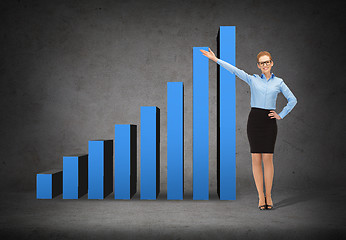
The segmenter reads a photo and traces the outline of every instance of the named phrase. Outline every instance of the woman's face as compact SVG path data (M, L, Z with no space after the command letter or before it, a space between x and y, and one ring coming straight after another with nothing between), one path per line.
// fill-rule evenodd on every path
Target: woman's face
M257 63L258 68L261 69L261 70L263 74L270 73L271 69L273 65L273 61L269 59L271 58L270 57L266 55L264 55L259 58L259 63Z

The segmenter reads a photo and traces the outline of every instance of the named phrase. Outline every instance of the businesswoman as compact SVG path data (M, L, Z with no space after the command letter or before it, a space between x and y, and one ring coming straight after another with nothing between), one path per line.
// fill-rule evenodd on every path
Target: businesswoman
M258 206L260 210L269 209L273 209L273 203L271 195L272 185L274 173L273 160L274 147L277 135L277 124L276 120L282 119L293 109L297 102L296 98L282 79L270 72L273 65L273 61L270 53L266 51L261 51L257 56L257 67L263 72L260 76L256 74L250 75L234 66L216 57L209 47L209 51L201 50L202 54L207 57L237 76L249 85L251 90L251 109L248 117L247 128L247 132L252 158L252 166L253 174L258 194L259 204ZM281 92L289 102L287 104L279 114L275 112L277 94ZM263 158L265 189L264 195L263 183L262 160Z

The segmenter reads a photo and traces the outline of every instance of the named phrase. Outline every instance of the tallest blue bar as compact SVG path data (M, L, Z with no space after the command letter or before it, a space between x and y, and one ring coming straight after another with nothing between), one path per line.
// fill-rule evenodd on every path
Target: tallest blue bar
M194 47L193 50L193 200L209 200L209 126L209 60L200 50L204 50L209 51L207 47Z
M218 182L217 190L220 200L236 200L236 92L235 75L217 65L217 113L217 184ZM223 60L235 66L236 50L236 26L221 26L217 38L217 52L218 58Z

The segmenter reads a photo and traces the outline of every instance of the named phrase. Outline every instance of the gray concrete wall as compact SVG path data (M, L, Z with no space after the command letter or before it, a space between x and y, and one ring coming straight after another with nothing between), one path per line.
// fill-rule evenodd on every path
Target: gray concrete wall
M36 173L52 168L62 167L62 155L87 152L88 140L101 138L114 139L114 124L125 124L130 123L138 125L138 170L140 170L140 106L154 105L161 108L161 190L166 191L167 164L166 103L166 82L183 80L185 92L185 192L192 192L192 47L208 46L216 53L216 37L219 26L236 25L237 56L235 65L251 74L260 73L256 65L256 57L259 51L266 50L272 53L274 61L273 73L283 79L298 99L298 105L282 120L278 120L278 135L274 156L275 169L273 191L278 187L309 188L342 185L345 180L345 114L345 86L344 71L345 49L345 19L341 17L342 13L341 1L327 1L321 3L306 1L128 1L86 1L82 4L69 1L1 1L1 49L1 86L0 90L1 102L1 154L0 183L1 191L35 190ZM255 188L251 166L251 157L246 132L246 124L250 106L250 90L247 84L237 78L237 113L237 146L237 189ZM216 64L210 60L210 190L216 192ZM280 93L277 103L277 113L285 106L287 100Z

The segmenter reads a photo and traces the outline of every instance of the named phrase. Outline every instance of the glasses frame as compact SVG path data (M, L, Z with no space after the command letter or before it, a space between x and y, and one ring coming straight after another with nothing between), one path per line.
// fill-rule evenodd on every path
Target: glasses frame
M264 62L257 62L261 67L270 65L272 63L272 59L269 60L268 61L264 61ZM269 62L268 64L267 62ZM266 63L266 64L265 63ZM265 65L264 64L265 64Z

